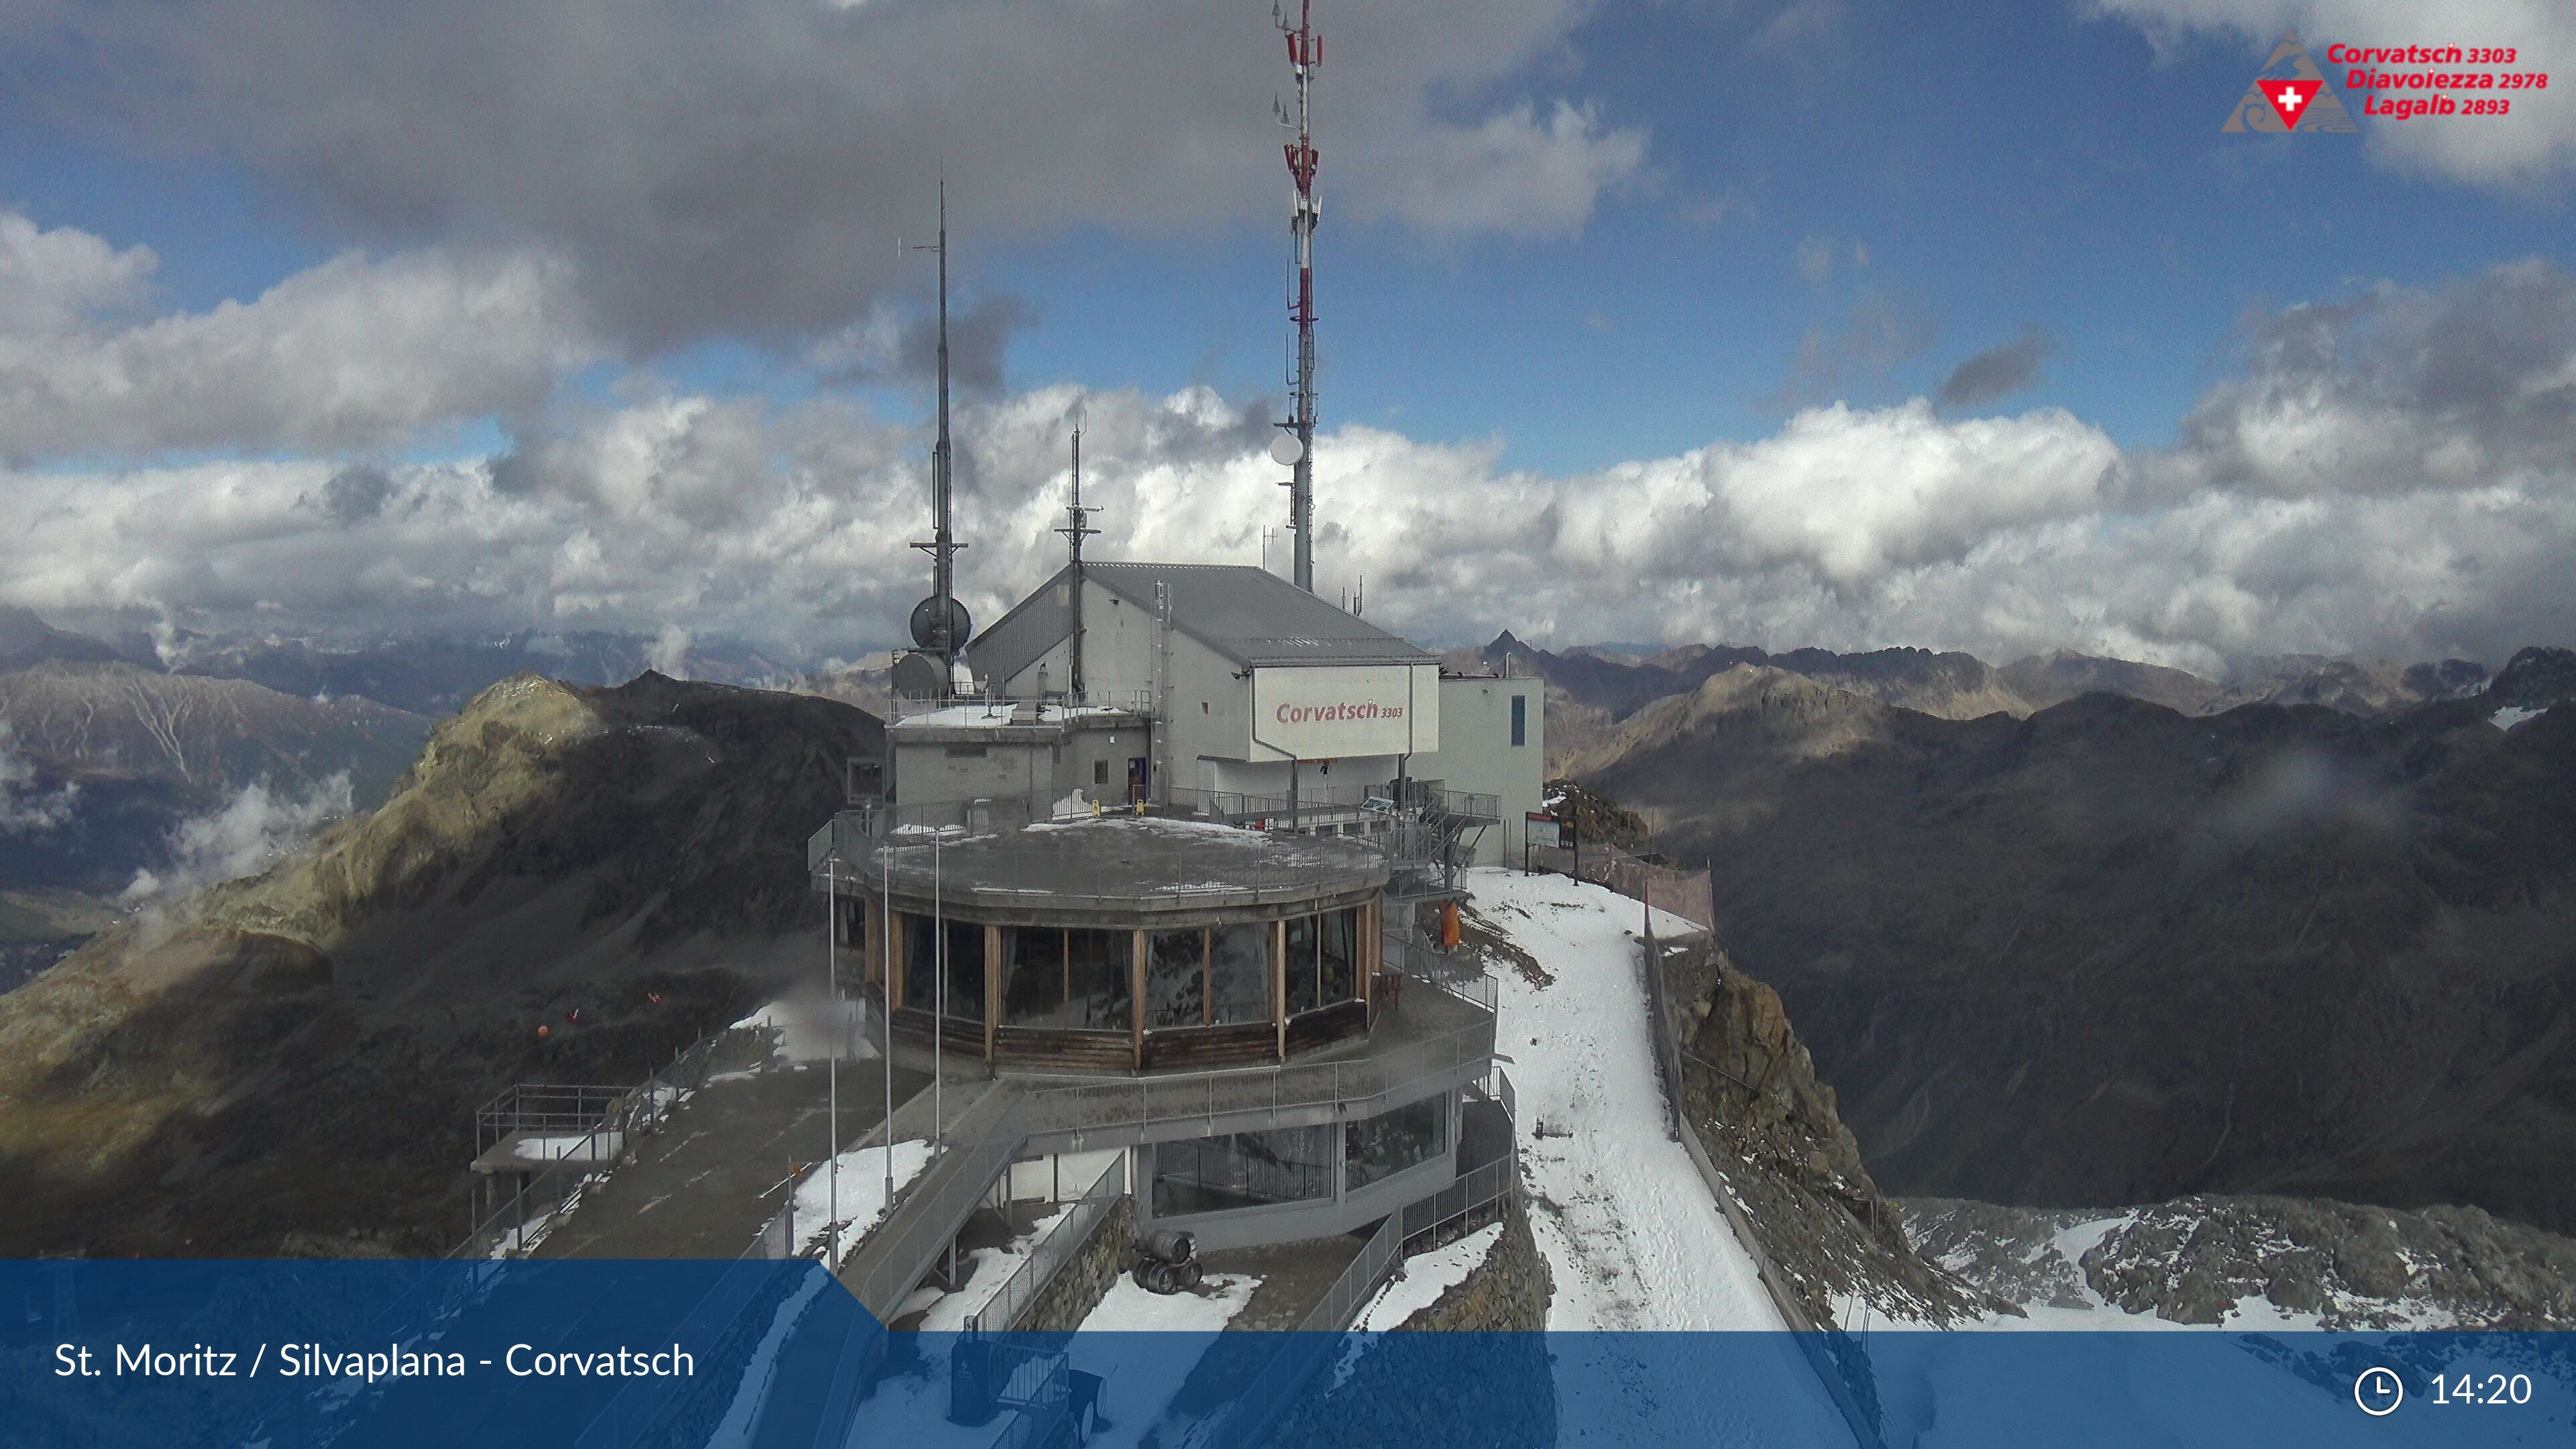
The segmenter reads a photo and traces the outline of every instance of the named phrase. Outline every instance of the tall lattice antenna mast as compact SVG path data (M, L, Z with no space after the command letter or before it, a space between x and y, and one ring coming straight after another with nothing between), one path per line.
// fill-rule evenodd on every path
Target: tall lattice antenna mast
M1077 699L1085 694L1083 600L1084 587L1083 540L1101 531L1088 525L1090 515L1098 510L1084 507L1080 497L1080 448L1081 428L1078 420L1071 436L1071 499L1067 510L1068 524L1053 531L1069 538L1070 631L1068 641L1069 693Z
M1311 27L1311 0L1297 0L1300 9L1293 29L1276 3L1273 16L1284 36L1297 92L1294 119L1280 106L1277 118L1296 133L1283 149L1294 185L1291 224L1297 279L1290 315L1296 329L1293 417L1277 425L1294 438L1293 446L1284 437L1273 450L1274 458L1292 467L1289 527L1293 549L1292 581L1302 590L1314 591L1312 456L1316 406L1312 235L1321 213L1314 183L1319 161L1311 130L1313 78L1323 59L1323 42Z
M921 650L938 655L944 664L952 664L971 631L971 622L955 600L954 555L968 545L954 541L951 531L951 460L948 313L948 256L946 242L944 174L939 183L938 241L912 249L934 251L938 258L937 432L932 461L933 539L911 545L933 555L932 595L915 608L911 631Z

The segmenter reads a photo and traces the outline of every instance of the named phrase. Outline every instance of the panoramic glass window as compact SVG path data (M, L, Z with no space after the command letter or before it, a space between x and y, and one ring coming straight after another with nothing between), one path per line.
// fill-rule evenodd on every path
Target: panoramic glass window
M1318 933L1316 917L1304 916L1290 919L1285 924L1285 969L1286 1011L1292 1015L1318 1007L1317 942Z
M1347 1185L1356 1188L1440 1156L1448 1150L1448 1098L1435 1096L1371 1118L1351 1121L1344 1125Z
M1068 994L1066 1024L1073 1027L1128 1032L1132 1025L1132 932L1072 928L1065 932Z
M1359 913L1355 908L1324 913L1321 917L1321 988L1323 1001L1328 1004L1349 1000L1357 995L1358 925Z
M1064 930L1051 928L1008 928L1003 931L1002 1023L1015 1026L1060 1027L1077 1024L1069 1018Z
M947 924L949 958L946 966L948 987L946 1015L980 1022L984 1015L986 937L984 925L950 920Z
M1144 1026L1151 1028L1205 1025L1205 931L1193 929L1149 933Z
M1269 943L1272 932L1268 922L1224 926L1211 932L1210 983L1211 1017L1217 1025L1271 1021Z
M1332 1128L1316 1127L1241 1134L1158 1144L1153 1150L1153 1206L1158 1217L1327 1198L1331 1192Z

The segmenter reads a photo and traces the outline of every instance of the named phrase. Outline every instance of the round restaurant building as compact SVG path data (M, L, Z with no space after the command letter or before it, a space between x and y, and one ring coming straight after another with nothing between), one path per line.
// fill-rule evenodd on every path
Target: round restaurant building
M1377 989L1386 860L1354 840L1258 831L1197 820L1119 814L1041 823L990 832L901 830L830 878L836 934L862 954L866 993L887 1006L897 1040L967 1054L1001 1068L1119 1072L1275 1062L1368 1032Z

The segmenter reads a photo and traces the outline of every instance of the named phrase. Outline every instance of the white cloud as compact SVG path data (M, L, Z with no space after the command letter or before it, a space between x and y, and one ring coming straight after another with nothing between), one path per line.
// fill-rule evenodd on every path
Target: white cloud
M641 351L711 335L800 340L847 324L884 292L918 286L918 259L897 259L893 243L925 236L943 163L960 240L987 253L1085 228L1160 238L1282 217L1285 177L1269 103L1291 84L1271 18L1259 5L1118 5L1086 0L959 0L837 8L812 2L747 7L720 25L692 0L458 0L448 5L352 7L323 0L188 0L152 7L69 0L28 13L0 7L0 37L26 105L103 144L218 152L331 223L391 241L448 233L521 238L568 258L611 335ZM1527 77L1573 75L1571 37L1595 10L1581 0L1382 0L1322 9L1327 52L1316 82L1327 214L1384 219L1440 239L1478 231L1561 236L1645 172L1646 132L1604 117L1603 96L1535 94Z
M2171 450L2123 452L2097 427L2060 409L1951 419L1925 399L1888 407L1810 406L1767 435L1565 477L1503 467L1500 441L1428 442L1353 423L1318 442L1320 580L1328 597L1367 578L1371 617L1433 643L1478 639L1504 626L1541 641L1722 639L1775 647L1925 644L2002 657L2063 645L2211 669L2227 653L2308 651L2501 660L2520 644L2576 638L2576 589L2562 563L2576 548L2576 278L2520 262L2431 290L2375 287L2251 320L2238 373L2208 390ZM91 608L198 629L338 626L358 630L614 627L695 640L734 634L813 659L884 646L925 587L923 438L825 393L787 404L648 389L615 406L559 412L502 458L357 476L333 463L240 462L102 473L0 475L0 528L23 544L0 558L0 598L60 615ZM1194 388L1163 397L1061 386L964 401L957 414L962 596L985 623L1057 565L1069 420L1085 414L1085 500L1102 510L1093 555L1254 563L1283 506L1265 407Z
M51 791L36 789L36 767L16 745L14 729L7 721L0 721L0 834L40 834L58 828L72 819L79 793L78 783L68 782Z
M2374 122L2361 114L2363 94L2344 87L2348 68L2327 63L2327 47L2335 42L2364 46L2446 45L2516 48L2524 60L2512 69L2547 73L2576 52L2576 9L2556 0L2489 0L2470 9L2430 10L2418 0L2090 0L2093 13L2136 23L2162 51L2173 52L2201 34L2232 39L2248 56L2247 83L2283 32L2295 31L2357 117L2372 158L2395 170L2437 176L2507 193L2563 195L2563 185L2576 168L2576 102L2565 85L2512 93L2513 113L2493 121ZM2241 91L2211 98L2211 130L2215 130Z
M145 455L176 449L370 448L465 418L530 409L548 393L560 372L590 354L560 266L525 256L452 257L440 252L407 253L379 260L349 253L289 277L253 301L146 318L100 315L109 307L130 310L143 300L154 258L145 248L116 252L102 239L72 229L37 230L21 216L0 213L0 323L0 378L0 456Z
M0 335L58 333L76 327L94 312L132 307L145 297L159 260L149 248L137 246L119 252L101 238L68 227L45 231L23 215L0 212Z
M289 798L273 792L265 781L246 786L221 808L181 821L168 835L169 864L164 872L140 870L119 897L126 905L149 907L170 903L205 887L257 874L298 846L328 822L348 816L354 807L349 774L340 771L315 784L302 798Z
M1545 111L1526 101L1471 125L1430 125L1398 146L1362 147L1381 151L1377 166L1387 183L1357 192L1361 217L1391 217L1427 235L1444 237L1477 233L1539 237L1579 234L1604 196L1626 195L1645 182L1648 139L1643 128L1607 126L1596 105L1559 101Z

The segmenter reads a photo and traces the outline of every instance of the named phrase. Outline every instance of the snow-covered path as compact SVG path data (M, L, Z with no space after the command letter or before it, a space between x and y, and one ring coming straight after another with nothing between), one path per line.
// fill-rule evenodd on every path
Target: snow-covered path
M1562 1443L1609 1435L1621 1443L1848 1445L1852 1436L1790 1340L1747 1255L1681 1144L1670 1139L1653 1059L1636 903L1605 889L1563 877L1488 868L1466 874L1474 915L1528 953L1555 981L1538 987L1507 966L1499 968L1499 1043L1517 1093L1523 1169L1534 1235L1555 1279L1549 1330L1589 1330L1554 1339ZM1623 1343L1619 1333L1661 1330L1755 1332L1710 1343L1712 1353L1776 1356L1779 1370L1757 1375L1778 1391L1754 1396L1714 1389L1720 1381L1743 1382L1741 1372L1710 1375L1711 1394L1694 1397L1670 1381L1671 1344ZM1667 916L1656 928L1680 933L1687 924Z

